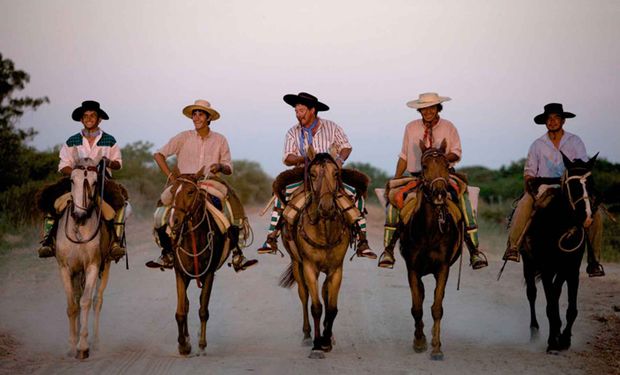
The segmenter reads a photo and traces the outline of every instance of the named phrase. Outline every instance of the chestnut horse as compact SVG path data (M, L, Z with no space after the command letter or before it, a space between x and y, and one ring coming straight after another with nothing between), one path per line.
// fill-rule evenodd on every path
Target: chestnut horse
M423 304L425 293L422 277L429 274L434 276L436 283L431 311L433 320L431 360L443 360L440 338L440 325L443 314L443 300L450 267L461 255L463 238L463 220L457 220L450 214L449 206L454 204L448 199L449 173L449 163L445 155L446 143L444 139L440 148L428 148L420 141L420 147L422 151L421 162L422 167L421 178L422 186L417 193L421 203L419 209L404 226L400 238L402 255L406 263L412 299L411 313L415 321L413 348L418 353L426 351L427 341L423 329Z
M535 189L542 185L559 184L547 205L536 210L521 250L523 257L523 270L526 283L526 291L531 313L530 327L532 338L536 337L539 327L536 317L535 307L537 279L541 279L547 303L546 312L549 323L549 332L547 352L555 352L568 349L571 344L572 327L577 316L577 300L580 267L588 239L585 229L593 220L593 215L596 210L596 200L593 194L593 186L592 169L597 156L586 162L581 160L572 161L562 154L566 169L561 179L548 179L542 178L534 180ZM568 301L565 329L561 331L562 324L560 313L559 301L564 283L567 284Z
M71 351L79 359L89 358L88 330L89 314L92 302L94 302L93 347L98 342L99 332L99 319L103 301L103 295L108 281L111 259L107 255L110 238L108 227L103 221L100 206L96 203L101 190L101 180L98 176L97 163L90 159L81 159L73 169L71 176L71 200L58 222L56 237L56 257L67 300L67 313L69 321L69 340Z
M336 203L336 199L342 186L341 170L333 157L326 153L321 153L312 158L306 172L305 190L309 192L307 201L294 225L286 224L283 229L284 244L291 257L291 262L281 279L280 286L291 287L296 281L303 311L303 326L304 340L309 340L311 330L308 317L308 297L311 297L311 313L314 324L314 338L310 358L324 358L324 352L330 352L333 344L333 324L338 312L338 296L343 274L343 262L352 237L350 227ZM323 309L320 294L325 305L324 331L321 336L321 320ZM327 274L323 286L319 287L319 273Z
M190 355L191 349L188 328L187 316L189 309L189 301L187 297L187 287L194 278L201 289L199 315L201 323L200 327L199 348L203 353L207 345L206 334L206 326L209 315L208 307L214 279L214 275L228 257L228 237L221 232L215 219L207 208L210 198L205 190L200 188L198 184L204 177L202 170L197 174L184 174L178 177L172 187L171 191L173 195L168 224L174 251L174 264L177 292L177 307L175 317L178 327L178 350L181 355Z

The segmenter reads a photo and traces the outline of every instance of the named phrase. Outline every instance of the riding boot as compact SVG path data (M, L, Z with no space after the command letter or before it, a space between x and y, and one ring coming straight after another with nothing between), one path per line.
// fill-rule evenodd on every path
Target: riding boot
M230 225L229 229L227 234L230 240L230 247L232 250L233 258L232 256L231 264L236 272L242 271L258 263L258 261L254 259L248 259L244 256L242 251L239 247L239 238L240 228L234 225Z
M488 262L485 254L478 249L478 245L477 228L471 229L466 229L465 242L466 245L470 254L470 264L474 270L480 269L488 266Z
M359 257L365 257L371 259L376 259L377 255L370 249L366 236L366 232L360 229L358 233L357 239L356 254Z
M122 257L126 255L125 240L125 205L115 213L115 216L113 222L112 239L112 243L110 249L110 257L117 263Z
M279 251L277 245L278 239L281 229L283 225L283 221L281 217L282 213L282 209L276 207L273 211L270 225L268 234L265 243L256 251L260 254L275 254Z
M44 225L43 229L44 233L44 236L41 242L40 241L41 245L38 250L38 254L40 258L46 258L55 256L55 237L57 226L57 221L53 215L47 214L44 219Z
M593 223L586 229L588 238L587 255L587 264L586 271L590 277L601 277L605 275L603 267L599 262L602 243L603 228L602 223L602 210L597 210L594 215Z
M170 238L166 232L166 226L155 229L156 238L158 242L161 247L161 255L154 260L148 261L145 265L149 268L159 268L162 272L165 269L172 269L174 264L174 258L172 246L172 242Z
M392 269L395 263L394 250L397 241L399 236L398 229L393 227L389 227L385 226L384 229L384 252L380 255L378 263L378 267Z

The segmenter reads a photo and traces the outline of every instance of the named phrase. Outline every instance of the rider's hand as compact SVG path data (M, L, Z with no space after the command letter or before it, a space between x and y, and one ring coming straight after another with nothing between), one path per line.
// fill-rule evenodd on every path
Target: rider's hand
M216 163L212 165L211 165L210 169L210 173L215 174L221 171L222 169L221 164L217 163Z

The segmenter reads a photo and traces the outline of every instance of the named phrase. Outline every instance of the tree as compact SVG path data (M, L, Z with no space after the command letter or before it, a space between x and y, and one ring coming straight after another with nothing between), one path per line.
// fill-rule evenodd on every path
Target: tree
M6 190L9 186L21 185L30 179L32 170L29 161L35 160L36 151L24 143L36 135L36 131L32 128L22 129L17 128L16 124L27 109L35 110L41 105L50 101L47 97L33 98L27 96L23 97L14 97L14 92L24 89L30 78L26 72L15 69L14 63L0 54L0 172L0 192ZM41 168L36 168L39 173Z

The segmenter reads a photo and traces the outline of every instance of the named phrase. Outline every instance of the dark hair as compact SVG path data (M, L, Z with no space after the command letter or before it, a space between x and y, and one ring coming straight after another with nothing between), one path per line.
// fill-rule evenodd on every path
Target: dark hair
M211 116L208 112L200 109L195 109L191 111L192 116L194 112L199 111L205 114L208 121L209 119L210 121Z
M438 113L442 111L443 110L443 106L440 102L439 104L433 105L438 108L437 109ZM420 113L422 108L416 110Z

